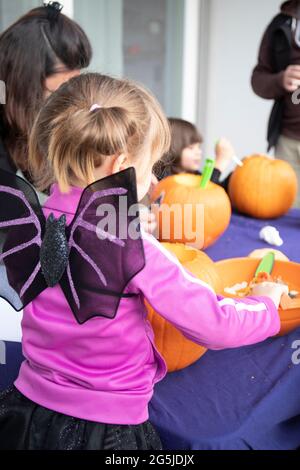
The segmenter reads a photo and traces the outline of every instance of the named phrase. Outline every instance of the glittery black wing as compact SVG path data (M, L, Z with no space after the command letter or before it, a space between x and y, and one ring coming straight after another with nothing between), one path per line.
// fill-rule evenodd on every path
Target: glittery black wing
M12 173L0 169L0 296L12 305L14 309L19 311L41 293L47 286L41 272L40 261L40 250L45 224L45 219L36 194L33 188L26 181Z
M81 324L94 317L100 316L108 318L114 318L116 314L120 301L125 296L124 290L131 279L144 268L145 262L143 244L141 237L139 220L135 170L131 168L117 174L101 180L86 188L82 196L75 218L67 230L70 251L69 264L60 284L77 321Z

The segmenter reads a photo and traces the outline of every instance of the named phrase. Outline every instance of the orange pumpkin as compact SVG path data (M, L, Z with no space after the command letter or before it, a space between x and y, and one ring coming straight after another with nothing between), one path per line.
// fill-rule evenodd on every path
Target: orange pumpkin
M159 200L161 206L157 212L158 231L159 239L164 242L176 242L189 244L200 249L206 248L216 242L228 227L231 217L231 206L229 198L223 188L209 181L206 189L200 188L201 176L185 174L171 176L163 180L155 187L150 199L154 203Z
M243 167L238 167L232 175L229 186L229 194L233 207L242 213L261 219L278 218L285 214L292 206L296 198L298 187L297 176L290 164L282 160L274 159L264 155L253 155L243 160Z
M186 339L175 327L154 311L154 310L147 302L148 318L152 325L154 331L156 346L164 358L167 364L169 372L182 369L190 365L200 358L206 351L206 349ZM222 283L215 269L213 261L204 253L181 244L169 244L163 244L172 254L174 254L183 265L187 269L194 275L213 287L217 291L221 290Z

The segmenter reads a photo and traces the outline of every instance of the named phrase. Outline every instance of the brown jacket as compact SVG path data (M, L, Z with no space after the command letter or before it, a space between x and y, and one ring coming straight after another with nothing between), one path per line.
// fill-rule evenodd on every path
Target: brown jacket
M300 19L300 1L296 0L291 0L283 4L281 8L281 14L276 17L268 27L263 37L260 48L259 53L258 63L253 72L252 79L252 86L255 93L259 96L263 98L277 101L277 105L281 104L281 110L270 118L277 122L270 122L269 135L269 140L270 146L275 145L280 134L284 135L293 139L300 140L300 107L292 103L291 94L286 92L283 87L283 74L287 66L295 64L300 65L300 49L295 42L292 31L292 18ZM281 28L282 37L278 38L278 29ZM272 142L270 143L270 134L273 131ZM274 126L279 128L274 131L270 127ZM275 44L275 33L279 42ZM284 53L284 57L279 57Z

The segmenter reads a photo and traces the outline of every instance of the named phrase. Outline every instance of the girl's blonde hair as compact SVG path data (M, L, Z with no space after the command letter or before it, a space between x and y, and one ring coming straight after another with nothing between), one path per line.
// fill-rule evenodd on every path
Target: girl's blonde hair
M53 93L39 113L31 134L29 149L29 162L32 176L37 188L42 191L48 188L52 183L57 182L62 192L68 192L73 181L80 180L87 185L94 181L93 171L102 164L104 159L109 156L125 154L138 170L138 179L142 177L151 166L167 152L170 146L170 132L168 122L158 102L144 87L128 80L121 80L94 73L89 73L73 78ZM101 108L90 111L93 104L98 104Z

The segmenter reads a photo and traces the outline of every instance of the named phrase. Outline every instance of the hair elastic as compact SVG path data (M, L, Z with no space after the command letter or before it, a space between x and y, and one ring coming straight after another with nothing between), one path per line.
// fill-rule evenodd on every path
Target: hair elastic
M93 112L94 111L102 108L103 107L97 104L93 104L90 109L90 112Z

